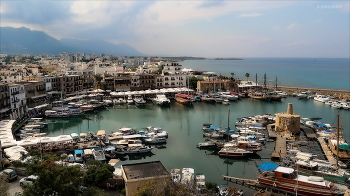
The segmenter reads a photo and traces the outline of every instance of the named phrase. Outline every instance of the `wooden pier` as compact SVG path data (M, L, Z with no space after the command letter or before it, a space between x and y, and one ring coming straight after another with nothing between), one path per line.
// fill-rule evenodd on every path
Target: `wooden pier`
M267 127L268 134L269 138L276 138L277 136L277 135L274 130L274 128L275 124L268 124Z
M251 186L257 187L261 188L261 186L258 182L257 180L249 179L240 178L228 176L224 176L224 175L222 176L225 181L227 181L243 185L250 187Z
M271 155L271 158L283 158L285 157L287 153L286 146L286 138L281 136L282 135L277 135L275 143L275 148Z
M320 137L316 139L319 141L317 142L319 142L324 153L329 162L336 165L337 163L336 159L334 158L333 154L326 143L324 139L325 138Z

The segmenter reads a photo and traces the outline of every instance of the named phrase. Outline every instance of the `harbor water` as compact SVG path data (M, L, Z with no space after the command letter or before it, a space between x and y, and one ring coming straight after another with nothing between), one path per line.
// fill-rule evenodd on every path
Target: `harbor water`
M233 102L229 105L215 104L211 104L200 102L193 103L193 106L186 106L176 103L171 103L171 106L167 108L157 106L149 103L143 108L138 108L135 106L114 106L102 111L91 113L87 113L85 118L57 119L46 119L49 125L46 131L50 137L64 134L93 132L95 133L99 130L104 130L108 133L112 133L123 127L132 127L136 129L140 129L149 126L162 126L164 130L168 131L169 135L167 144L163 146L155 146L151 153L143 155L127 156L121 159L120 164L134 163L147 161L160 160L167 169L190 167L195 169L195 173L203 173L206 177L206 181L214 182L219 184L227 182L222 180L222 175L226 175L243 178L252 179L256 179L257 165L265 161L270 161L270 155L274 146L274 142L268 142L263 149L254 156L247 158L226 159L218 156L216 151L206 150L201 150L195 147L200 142L204 142L202 127L203 123L210 123L214 126L224 128L230 126L234 130L236 117L250 116L269 113L273 114L282 112L286 112L288 103L292 103L294 112L304 117L320 117L322 122L336 126L336 117L339 113L344 131L344 138L348 141L350 141L349 127L350 111L337 109L331 107L322 103L307 99L300 100L295 97L283 98L281 102L264 102L248 98ZM230 110L230 119L228 119L228 113ZM241 188L240 185L235 185L236 188Z

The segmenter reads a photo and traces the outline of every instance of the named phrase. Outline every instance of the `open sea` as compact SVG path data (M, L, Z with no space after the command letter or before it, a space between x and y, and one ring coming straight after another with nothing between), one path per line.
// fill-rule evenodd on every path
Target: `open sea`
M242 80L246 80L245 74L248 73L250 74L249 80L255 81L255 76L257 75L259 84L263 84L264 76L266 72L267 79L266 83L273 86L276 85L276 76L278 86L327 89L342 90L350 90L350 63L349 58L271 58L244 58L244 60L188 60L179 62L183 68L190 68L199 71L207 71L216 72L216 74L231 77L231 72L235 73L234 77Z
M245 158L228 159L219 157L216 151L210 150L201 150L195 147L200 142L204 142L202 127L203 123L209 123L222 128L229 126L233 129L235 120L239 117L270 113L271 114L286 112L288 103L293 103L294 112L304 117L320 117L322 122L336 125L336 116L340 115L345 139L350 142L350 110L344 110L336 109L322 103L307 99L301 100L294 97L288 97L279 102L263 102L249 98L233 102L229 105L203 103L199 102L190 107L173 102L169 108L164 108L148 103L145 108L138 108L134 106L117 106L98 112L86 114L86 118L66 119L47 119L49 125L46 131L51 136L92 131L105 130L107 134L116 131L122 127L133 127L139 129L149 126L161 126L170 133L166 146L155 146L151 153L143 155L127 156L119 162L123 164L149 161L160 160L167 169L190 167L195 169L195 173L204 173L207 181L221 184L227 182L222 180L222 175L226 175L243 178L256 179L256 165L266 161L271 161L270 155L274 147L274 142L267 143L262 151L258 152L256 156ZM278 86L295 86L302 87L349 90L349 59L316 59L316 63L313 59L262 59L254 58L241 60L195 60L179 62L186 68L203 71L210 71L229 76L231 72L236 73L235 77L244 78L245 73L250 73L252 80L256 72L261 79L266 72L268 79L274 80L278 76ZM237 188L243 188L246 195L252 195L253 191L236 184L232 184ZM309 146L310 151L315 147ZM230 119L227 117L230 110Z

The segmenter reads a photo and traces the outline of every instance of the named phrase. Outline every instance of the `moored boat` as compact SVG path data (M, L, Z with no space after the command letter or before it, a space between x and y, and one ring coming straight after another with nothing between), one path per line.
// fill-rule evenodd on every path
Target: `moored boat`
M158 94L155 96L157 97L152 100L154 104L161 106L170 106L170 99L169 99L163 94Z
M312 196L316 196L323 195L328 196L339 195L344 194L348 187L325 180L321 177L315 176L306 176L298 174L293 168L283 167L279 166L279 164L273 163L263 162L258 168L261 172L258 177L257 182L262 186L281 191L288 193L301 195Z
M193 100L191 95L178 93L179 94L175 94L175 98L176 102L187 105L192 105Z
M221 149L218 153L220 156L239 157L242 157L250 155L254 153L253 151L250 151L236 147L231 146L229 147L225 147Z

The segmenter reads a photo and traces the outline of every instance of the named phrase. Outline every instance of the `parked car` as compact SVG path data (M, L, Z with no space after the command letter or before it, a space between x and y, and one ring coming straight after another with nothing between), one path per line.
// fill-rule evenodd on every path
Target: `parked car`
M16 180L18 178L17 174L14 170L10 169L6 169L2 171L1 170L0 175L3 174L7 175L7 177L6 181L9 182Z
M38 176L34 175L30 175L30 176L22 178L19 182L20 186L28 185L32 185L34 181L35 182L38 178Z

